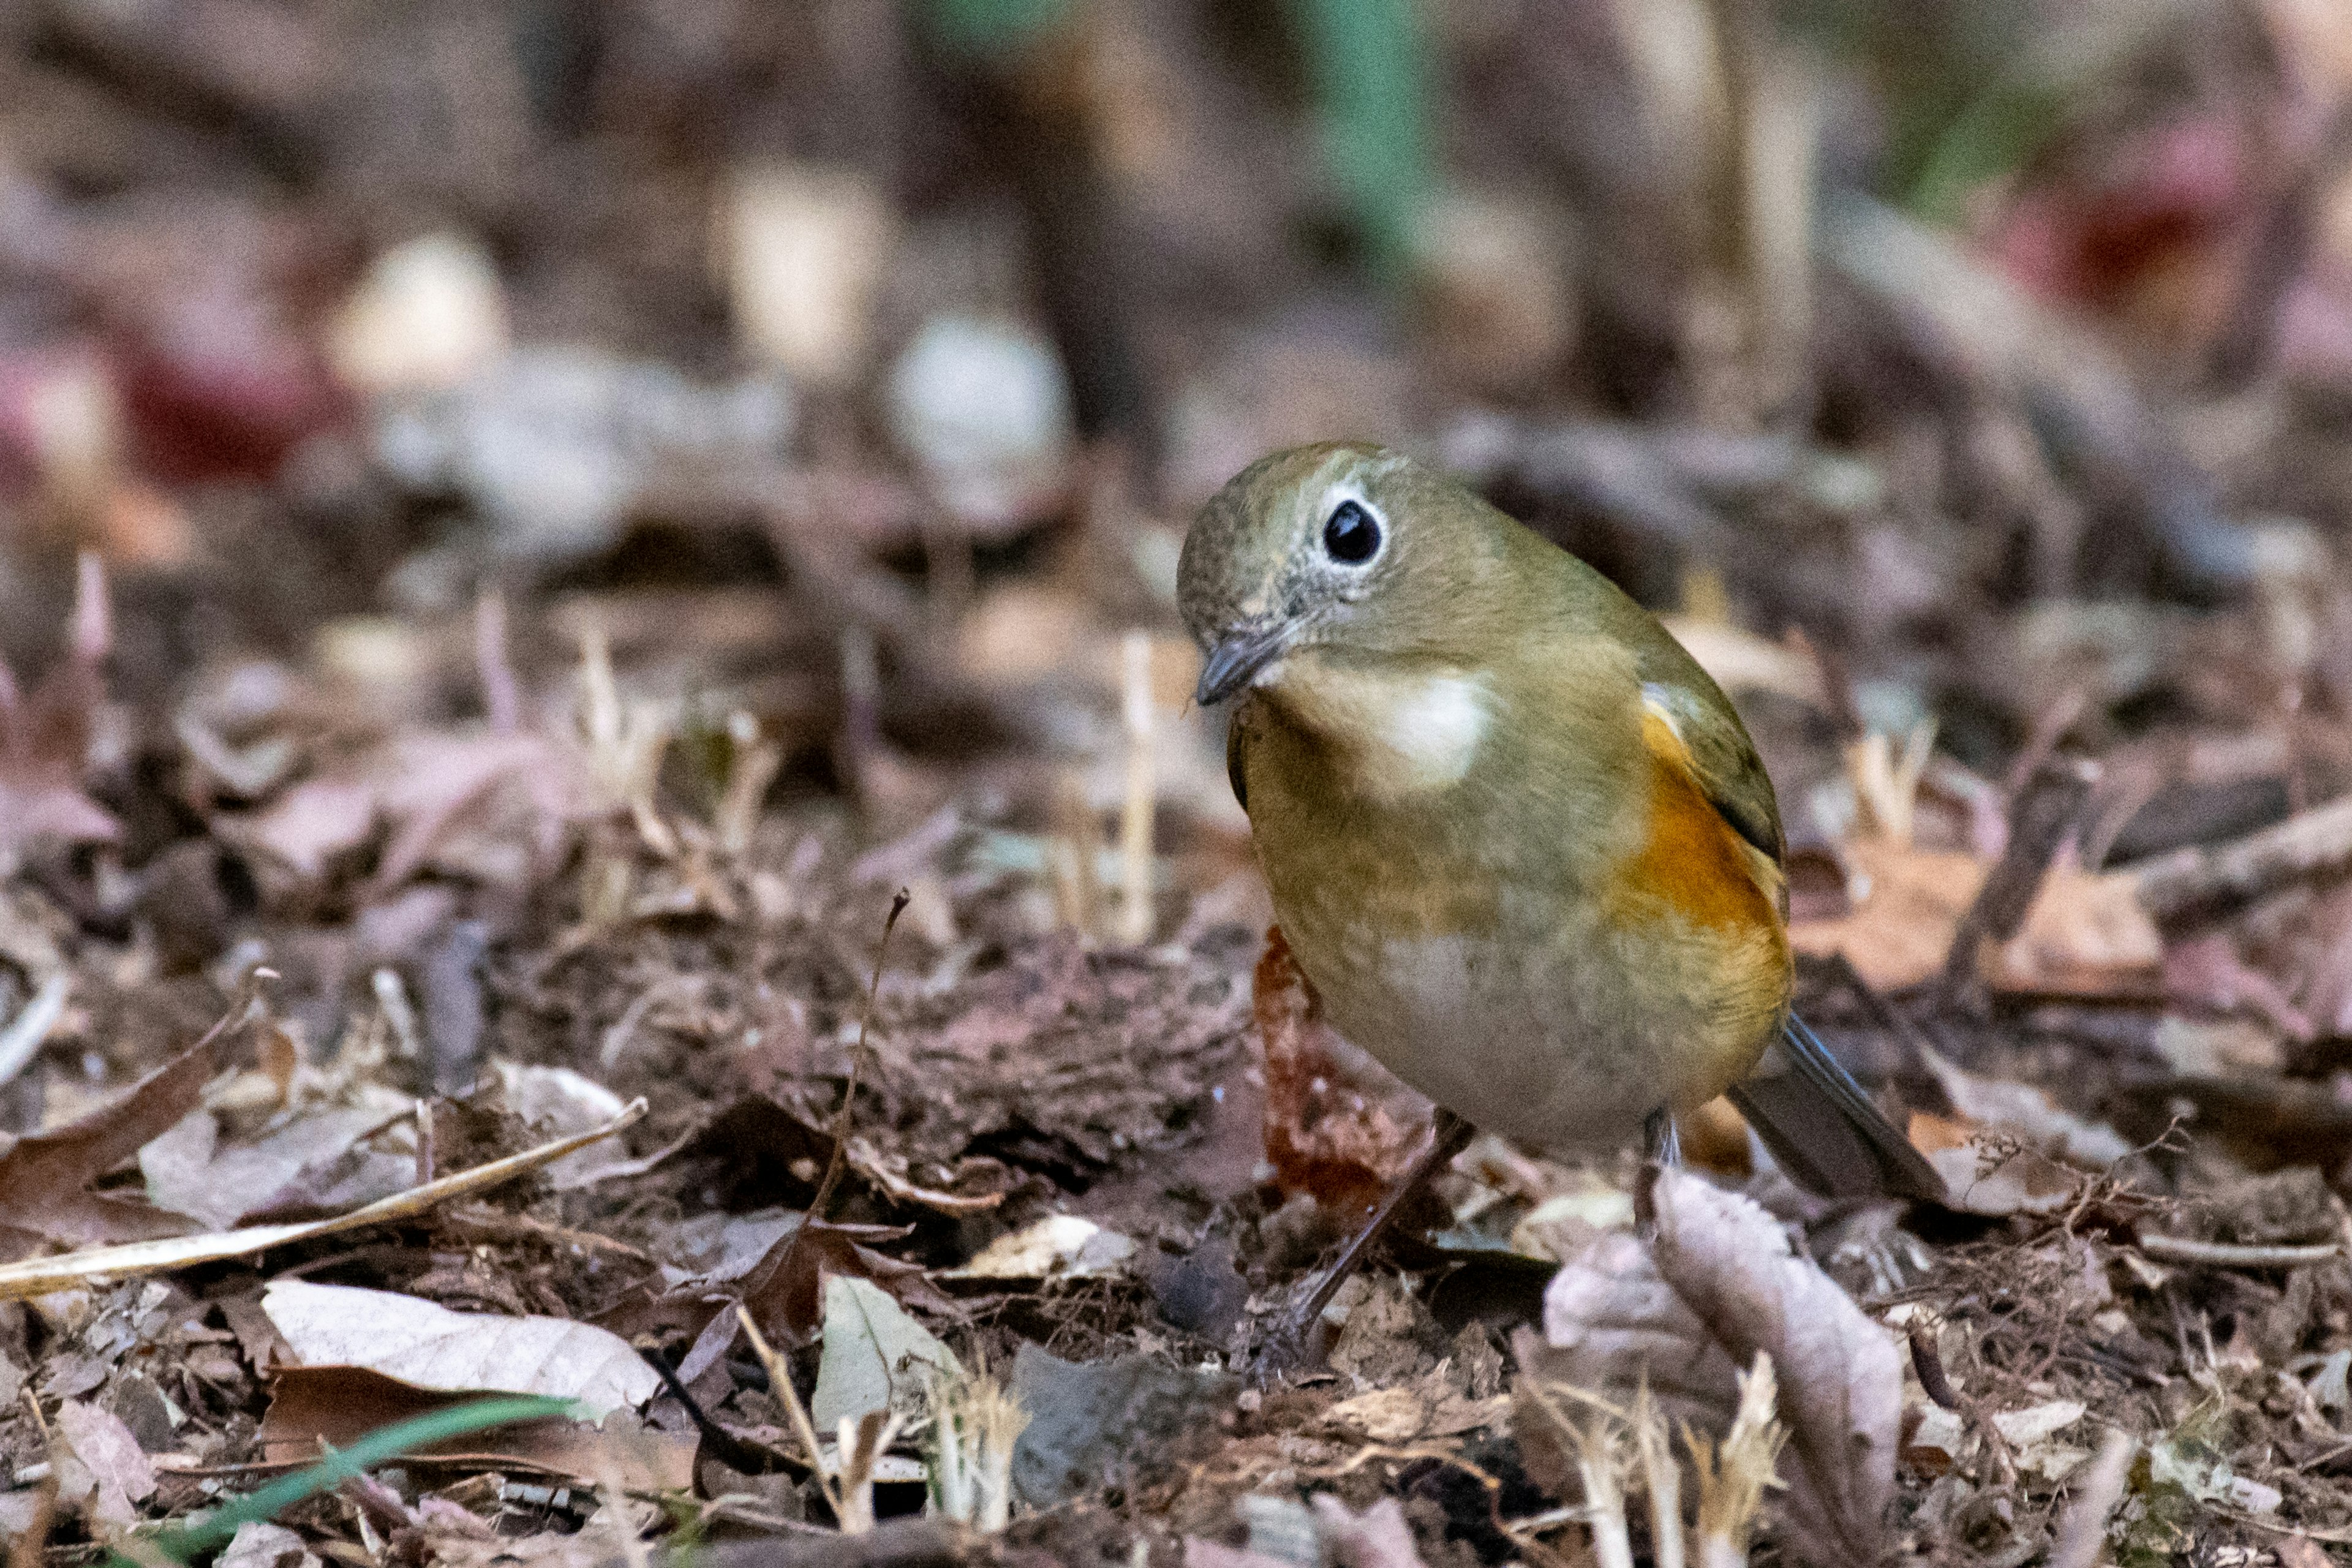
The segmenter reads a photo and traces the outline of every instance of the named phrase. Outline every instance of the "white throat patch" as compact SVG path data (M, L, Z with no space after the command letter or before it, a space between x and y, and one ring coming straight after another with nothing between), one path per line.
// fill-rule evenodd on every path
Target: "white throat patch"
M1394 799L1460 783L1472 768L1492 720L1492 696L1482 675L1460 672L1404 675L1373 673L1335 666L1310 655L1279 660L1264 679L1305 721L1353 754L1360 785L1379 799Z

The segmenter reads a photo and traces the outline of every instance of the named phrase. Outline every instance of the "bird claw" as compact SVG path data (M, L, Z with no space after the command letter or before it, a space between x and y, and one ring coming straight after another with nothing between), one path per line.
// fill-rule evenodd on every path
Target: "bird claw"
M1328 1350L1328 1326L1322 1315L1315 1289L1318 1280L1312 1278L1294 1295L1293 1303L1273 1322L1247 1358L1247 1375L1252 1386L1265 1386L1320 1367Z

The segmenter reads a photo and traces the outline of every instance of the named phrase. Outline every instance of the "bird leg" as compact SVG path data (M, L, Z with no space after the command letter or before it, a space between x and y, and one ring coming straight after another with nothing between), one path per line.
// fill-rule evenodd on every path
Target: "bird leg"
M1471 1142L1476 1130L1468 1121L1441 1107L1434 1111L1430 1137L1411 1165L1394 1184L1369 1221L1352 1237L1336 1260L1315 1280L1312 1290L1287 1312L1259 1354L1260 1376L1290 1369L1307 1361L1320 1318L1340 1287L1360 1266L1373 1245L1386 1234L1407 1202Z
M1677 1129L1670 1110L1663 1105L1650 1112L1644 1121L1643 1133L1644 1168L1638 1173L1633 1194L1637 1234L1645 1240L1654 1238L1655 1231L1654 1186L1657 1173L1682 1165Z
M1664 1166L1677 1166L1682 1163L1676 1126L1670 1111L1663 1105L1649 1113L1643 1122L1643 1154L1646 1162Z

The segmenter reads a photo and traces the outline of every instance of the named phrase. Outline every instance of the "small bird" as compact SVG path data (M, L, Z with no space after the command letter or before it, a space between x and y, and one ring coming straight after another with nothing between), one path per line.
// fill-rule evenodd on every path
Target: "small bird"
M1591 567L1434 470L1378 446L1336 442L1275 453L1243 470L1201 511L1181 550L1179 604L1206 657L1196 696L1204 706L1239 695L1228 732L1228 776L1247 814L1281 931L1335 1026L1441 1107L1440 1129L1416 1175L1456 1152L1468 1122L1554 1152L1594 1149L1645 1134L1653 1155L1672 1158L1674 1121L1727 1091L1782 1167L1825 1195L1943 1197L1942 1181L1793 1014L1783 837L1772 787L1744 725L1722 690L1656 619Z

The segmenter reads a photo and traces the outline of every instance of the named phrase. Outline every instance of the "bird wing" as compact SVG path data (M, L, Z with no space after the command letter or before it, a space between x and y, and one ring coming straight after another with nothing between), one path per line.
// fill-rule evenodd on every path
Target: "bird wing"
M1669 644L1678 661L1643 657L1642 700L1645 709L1664 721L1681 744L1683 764L1705 797L1738 836L1777 865L1784 858L1784 842L1773 788L1749 736L1722 690L1675 645Z

